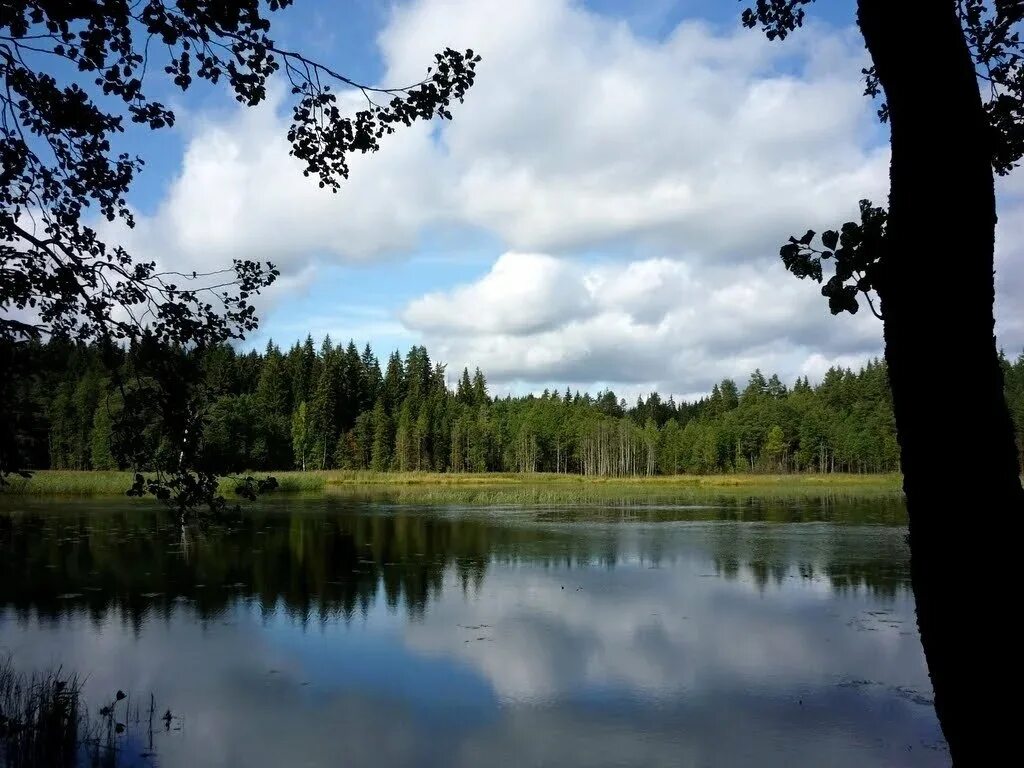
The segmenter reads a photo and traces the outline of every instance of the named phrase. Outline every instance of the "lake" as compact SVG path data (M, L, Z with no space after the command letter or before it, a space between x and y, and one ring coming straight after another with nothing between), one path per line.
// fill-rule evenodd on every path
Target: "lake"
M152 746L159 766L803 766L938 766L948 764L915 623L902 503L898 498L808 497L766 501L740 496L650 502L606 500L577 505L488 506L400 503L385 498L328 496L316 499L278 497L222 524L184 531L160 507L114 500L52 502L8 499L0 511L0 653L10 653L18 670L62 667L86 676L85 697L97 707L120 688L174 718L155 729ZM148 728L134 723L122 738L122 765L146 765Z

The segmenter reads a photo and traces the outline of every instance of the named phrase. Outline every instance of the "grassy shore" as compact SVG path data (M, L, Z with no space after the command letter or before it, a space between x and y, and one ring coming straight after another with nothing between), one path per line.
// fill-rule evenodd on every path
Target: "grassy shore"
M471 498L477 491L485 491L492 496L508 495L511 500L531 499L541 501L573 500L591 495L664 496L697 492L736 492L754 495L765 495L842 492L847 493L899 493L901 476L894 474L798 474L776 475L754 474L688 475L624 478L596 477L543 473L476 473L380 472L332 470L319 472L270 472L280 483L279 492L316 494L335 493L372 494L376 492L390 492L404 497ZM131 483L132 474L128 472L38 471L29 479L14 478L5 493L12 495L49 496L122 496ZM236 479L224 478L221 483L222 493L233 495Z

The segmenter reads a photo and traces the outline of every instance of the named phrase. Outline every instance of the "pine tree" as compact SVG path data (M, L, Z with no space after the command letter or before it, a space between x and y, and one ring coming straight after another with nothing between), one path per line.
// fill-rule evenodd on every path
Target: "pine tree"
M466 470L466 427L464 415L460 414L451 422L450 455L450 469L454 472L462 472Z
M319 373L309 408L309 413L311 436L311 452L317 466L321 469L326 469L329 456L335 445L337 437L336 420L336 408L339 376L338 365L335 352L331 346L329 336L324 341L323 355L319 364Z
M727 378L720 382L719 387L722 397L724 410L727 412L733 410L739 406L739 397L737 385L734 380Z
M381 394L384 410L389 414L396 414L405 398L406 390L405 373L400 354L396 351L389 356L387 368L381 386Z
M484 375L478 367L475 370L472 382L472 403L477 406L482 406L488 404L489 400L486 381Z
M418 471L430 469L432 465L431 438L431 421L432 403L429 401L421 407L414 424L415 456L414 468Z
M336 420L337 428L341 431L351 430L358 415L363 409L363 404L367 397L367 376L355 342L351 340L345 350L342 362Z
M764 376L759 369L755 369L749 378L748 383L742 394L741 401L749 401L757 398L765 394L767 390L767 382Z
M412 398L410 397L403 402L398 419L395 437L395 450L393 462L394 467L400 471L408 471L415 468L416 462L416 446L415 429L411 409Z
M57 469L66 469L73 468L71 446L76 429L72 399L72 382L64 382L59 386L55 395L49 405L47 415L50 425L49 455L50 467Z
M364 386L360 402L360 412L371 410L380 394L382 383L382 376L379 363L369 344L366 344L360 358L362 367Z
M473 388L468 369L468 367L464 367L462 374L457 384L456 399L459 403L466 405L472 405L474 401Z
M268 413L281 414L288 414L291 409L290 394L286 373L285 359L272 340L267 343L255 392L261 407Z
M787 392L785 385L782 383L777 374L772 374L767 383L765 390L766 394L776 399L784 397Z
M112 442L113 422L111 402L104 400L99 403L93 418L90 445L91 449L90 454L91 465L93 470L115 470L119 468L113 453Z
M384 405L383 397L376 402L372 415L373 432L371 454L371 469L380 472L391 468L392 446L391 423Z
M769 430L765 443L763 452L772 470L777 470L783 457L786 447L784 436L782 429L779 425L775 424Z
M312 456L312 449L313 443L311 426L306 402L302 401L294 413L292 420L292 444L295 461L299 469L305 471Z
M254 400L256 411L253 441L254 468L269 470L293 466L295 462L290 434L292 406L292 389L288 374L288 362L271 340L267 345L255 389Z
M315 349L314 341L310 333L304 341L300 351L301 381L302 391L296 395L295 402L304 401L309 401L312 397L318 371L317 369L318 361Z

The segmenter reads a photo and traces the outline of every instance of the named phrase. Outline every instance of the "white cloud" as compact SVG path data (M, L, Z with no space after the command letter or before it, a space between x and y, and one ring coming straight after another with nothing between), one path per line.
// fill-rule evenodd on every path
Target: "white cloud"
M202 122L187 145L181 168L154 217L141 217L135 230L121 236L135 254L190 269L221 265L235 258L270 260L279 265L286 276L309 267L317 256L357 260L412 245L414 233L434 218L432 166L435 162L428 126L415 126L392 136L380 154L351 158L351 178L338 196L319 188L315 179L302 176L301 164L289 155L280 91L274 91L266 104L256 109L240 109L225 122Z
M862 128L870 108L859 93L861 57L856 39L821 30L782 48L738 27L723 34L695 21L682 24L663 43L637 38L626 25L564 1L424 0L396 8L380 38L388 83L420 78L434 51L448 45L474 48L483 54L477 83L451 123L413 126L388 137L380 154L352 159L352 177L338 196L320 191L286 152L287 114L278 92L263 109L239 109L228 117L199 124L189 142L181 171L154 217L142 221L136 243L194 263L245 255L276 259L287 269L317 253L345 260L366 259L413 248L421 232L437 224L484 228L518 250L554 251L607 245L612 240L651 238L692 253L751 257L792 228L819 221L831 222L852 210L857 198L883 192L886 151L866 145Z
M426 332L450 335L490 333L535 333L559 327L567 317L577 317L588 312L590 303L587 287L576 279L570 263L550 256L538 254L506 253L497 260L488 274L475 283L458 287L449 293L431 293L412 302L404 312L405 324Z
M881 324L866 311L853 318L829 318L816 286L794 280L780 266L770 270L758 265L698 265L667 258L598 263L511 252L502 255L482 279L412 301L401 316L404 324L426 336L428 347L457 370L478 364L499 387L571 382L583 385L597 380L625 386L629 392L657 389L678 394L705 392L722 376L744 376L756 367L781 373L790 380L802 374L821 375L826 353L846 365L880 352Z
M856 31L816 27L775 46L747 30L686 21L661 41L636 36L624 22L595 14L571 0L418 0L394 7L379 40L386 83L418 79L436 50L472 47L483 55L476 84L451 123L419 124L387 138L379 155L352 158L352 177L337 196L318 189L287 153L285 109L276 95L264 109L238 111L195 128L180 172L155 216L141 220L129 243L138 254L191 269L237 257L273 259L286 277L276 296L315 278L314 261L378 261L415 252L424 235L436 230L481 233L501 244L490 273L473 283L425 295L407 305L401 320L454 366L479 364L496 382L655 385L683 394L703 391L722 375L737 376L758 365L786 375L816 375L832 363L850 365L880 352L880 327L865 313L854 320L830 318L814 286L791 279L778 264L777 247L792 232L835 226L854 216L858 198L886 199L888 149L879 139L872 103L862 96L863 45ZM1002 255L1000 334L1011 347L1024 341L1024 329L1007 310L1024 276Z
M789 228L845 215L860 197L883 193L887 151L865 146L863 126L870 110L859 85L862 46L855 40L819 30L786 47L775 46L738 27L723 34L695 21L682 24L663 43L639 39L622 23L593 15L575 4L535 0L514 3L438 0L414 3L397 12L381 40L391 78L408 77L438 45L471 46L483 54L477 86L442 137L455 183L454 208L465 221L498 233L511 248L550 250L599 245L618 237L642 237L700 252L750 257ZM803 67L798 76L791 73L794 56Z

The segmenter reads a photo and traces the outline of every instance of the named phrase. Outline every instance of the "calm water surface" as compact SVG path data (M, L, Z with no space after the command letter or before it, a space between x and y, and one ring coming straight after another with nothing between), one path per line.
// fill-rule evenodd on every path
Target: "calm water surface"
M173 728L154 734L160 766L841 766L935 766L947 764L914 619L902 512L895 500L767 502L739 499L693 505L604 503L593 506L483 508L398 504L330 498L310 501L278 498L225 525L183 532L159 508L109 502L9 503L0 512L0 647L25 671L56 665L87 675L86 696L96 706L120 687L174 712ZM139 764L144 737L133 728L124 740L124 764Z

